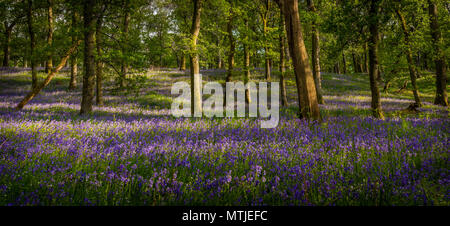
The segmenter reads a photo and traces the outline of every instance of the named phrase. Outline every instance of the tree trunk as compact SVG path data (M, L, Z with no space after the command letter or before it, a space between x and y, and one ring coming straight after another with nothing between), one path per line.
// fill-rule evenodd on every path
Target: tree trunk
M102 48L103 41L101 31L102 33L103 19L101 14L97 20L95 37L97 53L96 66L96 103L99 107L104 105L103 96L102 83L103 85L103 65L102 58L103 52L101 46Z
M287 107L288 105L286 87L285 83L286 65L285 47L286 43L285 32L284 33L285 27L285 25L283 15L281 11L280 12L280 24L279 28L282 29L279 34L280 52L280 82L281 102L282 106Z
M447 97L447 93L446 88L447 88L446 81L447 80L446 75L446 67L445 56L440 46L441 41L442 43L441 33L439 29L438 18L438 14L436 2L432 1L433 0L428 0L430 20L430 28L433 41L434 52L435 56L436 74L436 94L434 102L436 104L444 106L449 106Z
M245 41L243 46L244 48L244 83L247 85L250 80L250 53L248 45ZM251 103L252 100L251 99L250 92L247 88L245 91L246 104L247 103ZM249 20L245 19L245 25L247 30L246 33L248 30L248 21ZM248 40L248 35L246 38L247 42Z
M312 23L312 65L313 75L316 88L317 98L319 104L325 104L322 94L321 82L320 67L320 45L319 32L318 25L314 20ZM317 11L314 5L313 0L308 0L307 2L309 10L315 14L317 13Z
M370 20L369 25L370 34L369 47L369 73L371 92L372 97L371 104L373 115L376 118L384 119L383 111L382 110L380 94L377 79L379 71L378 70L378 45L379 43L378 16L380 0L373 0L370 4L369 16Z
M343 63L342 61L343 65L343 73L346 74L347 74L347 69L346 65L347 67L346 61L345 54L343 51L342 53Z
M180 69L181 71L185 71L186 69L186 57L184 53L183 52L181 58Z
M127 44L128 38L129 27L130 17L129 0L125 0L124 10L123 27L123 44L122 55L127 55L128 53L127 49L128 42ZM128 72L128 65L126 60L123 60L122 62L120 79L119 83L119 87L122 88L126 85L125 84L126 76Z
M409 38L409 33L407 27L406 21L403 15L400 10L401 9L396 9L396 13L400 21L403 31L404 35L404 39L406 47L405 52L406 50L406 56L407 58L410 75L411 83L412 85L415 102L417 106L421 106L421 103L419 95L418 88L416 82L416 71L414 67L414 65Z
M285 17L286 27L290 52L294 66L297 87L299 108L300 112L299 116L302 118L311 118L317 120L321 120L320 112L319 110L315 85L313 75L309 63L307 51L304 43L298 8L298 0L276 0Z
M368 47L367 46L367 42L365 42L364 47L364 73L368 73L369 64L368 62L367 51Z
M33 7L32 0L28 0L27 17L28 26L28 30L30 38L30 57L32 76L32 90L34 90L37 86L37 82L38 82L36 65L35 48L36 44L35 35L33 27Z
M81 42L81 40L72 45L72 46L66 53L61 60L60 64L53 70L49 73L44 81L44 82L37 86L29 93L24 98L16 107L16 109L20 110L31 100L44 88L48 85L56 73L58 73L60 69L62 69L66 63L71 54L73 53Z
M47 44L50 49L47 52L47 59L45 68L45 72L47 73L51 71L53 67L52 61L53 55L52 45L53 41L53 0L47 0L48 6L48 25L47 40Z
M233 74L234 67L235 49L235 42L232 31L233 29L233 13L231 8L230 13L230 17L227 24L227 28L228 38L230 43L230 47L228 57L228 69L226 78L226 82L231 82Z
M271 67L270 62L269 49L267 41L267 37L268 27L267 25L269 17L270 4L270 0L265 0L266 8L265 7L265 12L261 14L261 18L263 23L263 36L264 40L265 60L265 76L267 81L270 81L271 79Z
M96 21L94 15L93 8L95 4L96 0L84 0L83 8L84 32L84 70L83 81L82 100L81 105L80 114L86 114L92 112L93 101L94 97L95 75L95 60L94 55L95 33L95 29Z
M77 50L75 50L74 54L70 57L70 61L71 69L70 79L69 90L73 90L76 88L77 84L77 72L78 74L77 65ZM76 28L78 25L78 14L76 11L76 9L73 9L72 16L72 23L71 27L72 33L71 38L72 44L76 43L78 40L76 33Z
M202 105L201 82L201 78L199 64L199 57L197 51L197 41L200 30L200 19L202 7L202 0L193 0L194 6L193 17L191 31L191 53L190 57L191 77L191 112L192 116L197 116L202 117Z
M5 39L4 48L3 67L7 67L9 66L10 52L10 45L12 29L13 28L11 25L11 27L6 24L6 21L5 23Z
M359 73L358 69L359 69L356 57L354 52L352 52L353 68L353 72L355 73Z

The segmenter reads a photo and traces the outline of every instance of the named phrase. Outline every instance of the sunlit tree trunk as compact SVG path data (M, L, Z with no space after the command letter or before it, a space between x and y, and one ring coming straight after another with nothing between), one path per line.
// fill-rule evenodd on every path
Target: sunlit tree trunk
M202 0L193 0L194 6L193 17L191 31L191 52L190 56L191 82L191 114L193 115L197 114L201 114L202 110L202 106L201 85L201 79L199 63L199 57L197 51L197 41L200 30L200 19L202 7Z
M92 112L93 102L94 97L95 75L95 60L94 56L95 32L96 20L95 20L93 7L95 6L96 2L95 0L83 0L83 10L84 32L84 70L83 81L82 100L81 105L80 114L86 114Z
M432 0L428 0L430 20L430 28L433 41L433 45L435 57L436 73L436 94L434 102L436 104L444 106L448 106L447 91L446 92L447 87L446 82L447 78L446 77L446 67L445 56L440 46L440 44L442 41L441 33L439 29L438 18L438 14L436 2Z
M321 82L320 67L320 46L319 31L317 23L313 20L312 27L312 65L314 81L316 86L316 90L318 102L320 104L324 104L324 100L322 94ZM313 0L307 0L307 2L309 10L315 14L317 13L317 11L314 5ZM345 64L344 67L345 69Z
M53 0L47 0L48 6L47 12L48 14L48 25L47 40L47 44L50 49L47 53L47 59L45 68L45 72L47 73L52 70L53 64L52 65L53 51L52 49L53 39Z
M20 110L31 100L44 88L47 86L55 75L57 73L63 68L70 56L76 49L81 42L81 40L79 40L70 47L65 54L55 69L48 73L48 74L45 80L40 84L33 88L31 92L28 93L16 107L16 109Z
M285 18L287 36L288 38L289 47L294 67L298 96L298 101L300 112L299 116L302 118L309 118L317 120L321 120L320 112L319 110L315 85L313 76L303 38L302 29L299 16L298 5L298 0L277 0Z
M370 35L369 46L369 73L371 92L372 97L371 104L373 115L376 118L384 119L381 103L380 93L377 80L378 74L379 73L378 69L378 52L379 36L378 25L379 27L378 17L380 0L374 0L370 2L369 17L370 21L369 26Z
M285 81L286 67L286 57L285 50L286 46L285 29L285 25L283 15L281 11L280 12L280 29L282 29L279 34L280 52L280 85L281 103L284 107L288 106L287 96L286 89Z
M396 13L398 17L403 30L404 35L404 39L406 47L405 52L406 50L406 55L407 59L411 82L413 90L414 99L417 106L421 106L421 102L420 100L418 88L416 82L416 71L413 59L411 50L411 46L409 38L409 30L408 32L406 21L400 9L396 9Z
M250 80L250 53L248 44L244 42L243 48L244 46L244 83L247 84ZM252 100L251 99L250 93L248 89L246 89L245 94L246 101L247 103L251 103ZM247 31L248 29L248 21L249 20L245 19L245 24ZM246 38L248 42L248 35Z

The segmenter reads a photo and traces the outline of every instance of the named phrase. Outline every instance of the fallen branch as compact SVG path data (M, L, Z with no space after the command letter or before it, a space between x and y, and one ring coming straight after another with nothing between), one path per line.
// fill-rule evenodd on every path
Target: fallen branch
M51 70L44 81L33 89L30 93L27 94L24 98L16 107L17 110L20 110L31 100L44 88L48 85L56 73L58 73L60 69L62 69L71 55L76 49L81 42L81 40L78 40L65 54L58 66L53 70Z

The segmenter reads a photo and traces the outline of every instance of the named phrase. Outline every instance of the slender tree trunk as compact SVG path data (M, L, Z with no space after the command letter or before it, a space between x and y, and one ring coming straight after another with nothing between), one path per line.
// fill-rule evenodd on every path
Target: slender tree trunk
M250 80L250 53L248 48L249 48L247 44L244 44L244 83L247 84ZM245 93L246 101L247 103L251 103L252 100L251 99L250 93L248 89L246 89Z
M37 86L37 82L38 82L36 65L35 48L36 44L35 35L33 27L33 5L32 0L28 0L27 17L28 26L28 30L30 38L30 57L32 76L32 90L34 90Z
M197 51L197 41L200 30L200 19L202 7L202 0L193 0L194 6L193 18L192 22L191 33L191 53L190 57L191 77L191 112L192 116L196 115L197 116L202 116L202 108L201 79L199 63L199 57Z
M325 104L322 94L321 82L320 67L320 45L319 32L318 25L314 20L312 23L312 63L312 67L314 80L316 87L317 99L319 104ZM317 11L314 5L313 0L307 0L307 2L309 10L315 14L317 14Z
M340 64L338 60L335 64L335 68L334 66L335 69L334 70L336 74L341 74L340 68Z
M363 56L358 55L358 60L359 72L362 73L364 72L363 65Z
M95 60L94 56L95 36L95 31L96 21L94 15L93 8L97 2L94 0L84 0L83 5L83 11L84 29L85 27L84 36L84 68L83 83L82 100L81 105L80 114L86 114L92 112L93 102L94 97L95 75Z
M365 42L364 47L364 72L367 73L368 73L369 64L367 55L367 51L368 47L367 46L367 42Z
M95 37L97 53L96 66L96 103L99 107L104 105L103 96L103 66L102 57L103 53L102 48L103 41L102 34L103 19L101 14L97 20Z
M180 69L181 71L185 71L186 69L186 57L184 53L183 52L181 58Z
M227 24L227 28L228 38L230 43L230 47L228 57L228 70L226 78L226 82L231 82L233 74L234 67L235 49L235 41L233 35L233 13L231 9L230 16L230 17Z
M439 29L438 18L438 14L436 2L432 0L428 0L430 20L430 28L433 41L434 52L435 56L436 74L436 94L434 102L436 104L444 106L449 106L447 97L447 93L446 88L447 90L446 80L447 82L446 73L446 67L445 56L441 48L440 49L440 44L442 41L441 33Z
M44 81L40 84L34 88L33 87L32 91L27 94L24 98L16 107L16 109L20 110L31 100L44 88L48 85L56 73L57 73L63 68L71 54L73 53L81 42L81 40L72 45L72 46L66 53L61 60L61 61L57 67L49 73Z
M283 15L280 9L280 29L282 29L279 34L280 52L280 81L281 103L284 107L288 106L287 95L285 81L286 67L285 44L286 46L285 29L285 25Z
M293 62L296 80L298 96L298 101L300 112L300 118L311 118L317 120L321 120L321 118L317 98L316 88L306 49L303 38L302 29L299 16L298 5L298 0L276 0L285 17L286 29L289 45L291 58Z
M47 40L47 44L50 49L47 53L47 59L45 68L45 72L47 73L52 70L53 66L52 62L53 54L52 46L53 40L53 0L47 0L48 6L48 25Z
M370 83L372 98L371 105L374 117L377 118L384 119L381 103L380 93L377 80L378 74L379 73L378 68L378 50L379 38L378 17L380 0L373 0L370 4L369 16L370 20L369 27L370 32L369 51L369 73Z
M123 36L124 46L122 50L122 54L124 55L128 54L127 48L128 42L127 44L128 38L129 27L130 17L129 0L125 0L124 10L123 27ZM121 69L121 75L119 83L119 87L122 88L126 85L125 84L126 76L128 72L128 68L127 61L123 59Z
M3 63L3 67L7 67L9 66L10 52L10 45L12 29L13 27L8 26L6 22L5 23L5 40L3 49L4 51Z
M342 53L343 63L342 61L343 65L343 73L346 74L347 74L347 66L346 68L347 64L346 61L345 54L343 51Z
M77 48L74 53L70 58L71 71L70 78L69 90L73 90L76 88L77 84L77 72L78 74L77 66L78 68L77 61L77 50L78 52ZM78 14L76 11L76 9L73 9L72 16L72 23L71 27L72 33L71 38L72 44L76 43L78 40L76 33L76 28L78 25Z
M245 41L243 45L244 49L244 83L247 85L250 80L250 53L248 45L248 43L246 42ZM245 92L246 103L251 103L251 98L249 89L246 89ZM245 25L247 30L246 33L248 30L248 21L247 19L243 19L245 20ZM246 41L249 41L248 40L248 36L246 36Z
M270 1L271 0L265 0L265 2L266 6L265 11L261 16L262 22L263 20L263 34L264 40L265 60L265 72L266 80L269 81L271 80L271 67L270 62L269 49L267 41L267 36L268 28L267 24L269 19Z
M416 71L412 55L411 47L409 39L409 33L407 27L406 21L403 15L400 10L401 9L396 9L396 13L398 17L402 27L404 35L404 39L406 47L405 52L406 50L406 55L408 63L408 66L410 74L411 83L412 85L415 102L417 106L421 106L421 102L420 100L418 88L416 82Z
M359 71L360 73L358 64L357 60L356 55L353 51L352 53L353 67L354 74L355 73L359 73Z

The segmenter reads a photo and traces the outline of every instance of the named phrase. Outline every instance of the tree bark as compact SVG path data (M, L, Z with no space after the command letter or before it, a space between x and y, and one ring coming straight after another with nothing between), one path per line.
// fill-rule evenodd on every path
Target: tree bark
M47 73L51 71L53 67L52 61L53 55L52 45L53 41L53 0L47 0L48 6L48 25L47 40L47 44L50 49L49 50L47 53L47 59L45 68L45 72Z
M265 60L265 76L267 81L270 81L271 79L271 69L269 52L269 48L267 42L267 35L268 27L267 25L269 17L270 4L270 0L265 0L265 5L266 7L264 13L261 13L261 18L263 22L263 32L264 40Z
M93 8L97 2L94 0L84 0L83 8L83 12L84 28L85 28L84 35L84 69L83 82L82 99L80 113L81 115L86 114L92 112L93 102L94 97L95 75L95 60L94 55L95 33L95 29L96 21L94 15Z
M4 49L3 66L3 67L7 67L9 66L10 52L10 46L11 36L12 30L14 25L11 25L13 26L7 24L5 20L4 24L5 28L5 34L4 32L5 37L5 41L3 49Z
M343 73L346 74L347 74L347 68L346 65L347 67L346 61L345 54L346 53L342 52L343 64Z
M369 16L370 20L369 25L370 36L369 45L369 73L371 92L372 99L371 104L373 116L376 118L384 119L384 115L382 110L380 94L377 79L379 71L378 70L378 54L379 34L378 25L379 27L378 17L380 0L374 0L370 2Z
M367 73L368 73L369 64L367 54L367 42L365 42L364 47L364 72Z
M35 35L33 27L33 5L32 0L28 0L27 17L28 26L28 30L30 38L30 59L32 75L32 90L34 90L37 86L37 82L38 82L36 65L35 48L36 44Z
M102 91L103 83L103 66L102 57L103 53L102 48L103 41L102 34L103 19L103 15L102 15L97 19L95 36L97 53L96 66L96 103L99 107L104 105L103 96L103 89Z
M406 55L407 59L411 82L413 90L414 99L417 106L421 106L421 100L420 100L418 88L416 82L416 71L412 55L411 46L409 38L409 33L407 27L406 21L403 15L400 10L397 7L396 12L403 30L404 35L404 39L406 47L405 52L406 50Z
M181 58L180 69L181 71L185 71L186 69L186 57L184 53L183 52Z
M24 98L16 107L16 109L20 110L31 100L44 88L48 85L56 73L58 73L60 69L62 69L66 63L71 54L73 53L81 42L81 40L72 45L72 46L66 53L61 60L61 61L57 67L49 73L44 81L39 85L34 88L31 92L27 94Z
M244 83L247 84L250 80L250 53L248 45L248 43L244 42L243 46L244 48ZM250 93L248 89L246 89L245 92L246 103L251 103L252 100L251 99ZM245 24L247 31L248 29L248 21L249 20L245 19ZM248 34L246 37L246 41L248 41Z
M284 29L285 31L285 25L283 15L280 9L280 29L282 29L279 34L280 52L280 81L281 103L284 107L288 106L287 95L285 82L286 66L286 60L285 51L286 41L285 34Z
M325 104L322 94L321 82L320 67L320 46L319 31L317 23L314 20L312 23L312 65L314 81L316 86L317 99L319 104ZM315 14L317 14L317 11L314 5L313 0L308 0L307 2L309 10ZM345 64L344 67L345 69Z
M430 20L430 28L433 41L434 54L436 69L436 94L434 102L435 104L445 106L449 106L446 88L447 88L446 81L447 80L446 75L446 67L445 56L440 46L440 44L442 41L441 33L439 29L438 18L438 14L436 2L432 0L428 0Z
M123 27L123 33L124 37L123 38L123 42L122 55L127 55L128 53L127 49L128 42L127 44L128 38L129 27L130 17L129 0L125 0L124 10ZM122 88L126 85L125 84L126 76L128 72L128 65L126 60L123 60L122 63L121 70L121 74L119 83L119 87Z
M228 20L227 27L228 38L230 43L230 47L228 57L228 69L226 78L226 82L231 82L233 74L234 67L235 49L235 41L233 35L233 13L231 8L230 12L230 16Z
M319 110L315 85L313 75L309 63L308 56L303 38L302 29L300 21L297 0L276 0L285 17L286 29L290 52L294 66L298 96L298 101L300 113L300 118L310 118L316 120L321 120L320 112Z
M202 7L202 0L193 0L194 6L193 17L191 31L191 52L190 56L191 78L191 111L192 115L201 116L202 111L201 78L199 64L199 57L197 51L197 41L200 30L200 19Z
M79 50L75 50L74 54L70 57L71 73L69 86L69 90L73 90L76 88L77 84L77 75L78 71L77 58L77 51ZM77 43L78 39L76 32L76 28L78 25L78 14L75 9L73 9L72 16L72 23L71 27L72 33L71 38L72 44Z

